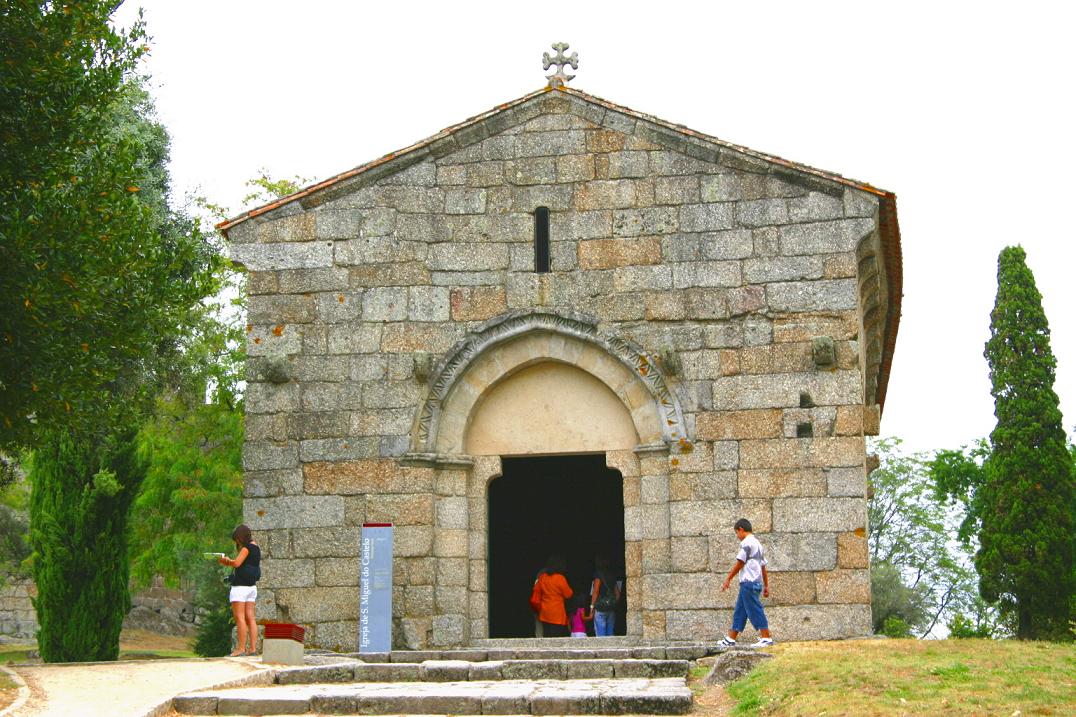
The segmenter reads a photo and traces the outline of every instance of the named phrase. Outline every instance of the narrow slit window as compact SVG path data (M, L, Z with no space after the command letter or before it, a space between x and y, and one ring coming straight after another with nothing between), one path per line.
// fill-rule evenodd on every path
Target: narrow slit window
M535 239L534 243L535 259L535 273L548 273L550 269L550 243L549 220L549 209L545 207L539 207L534 210L535 226Z

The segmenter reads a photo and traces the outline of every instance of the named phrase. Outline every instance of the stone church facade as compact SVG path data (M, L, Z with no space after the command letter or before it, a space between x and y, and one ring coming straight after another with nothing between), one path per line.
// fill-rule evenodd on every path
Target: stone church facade
M715 640L729 623L736 590L719 591L735 552L734 520L747 516L768 550L772 595L767 608L774 634L783 641L868 635L871 626L865 495L870 464L863 437L877 434L899 318L902 273L894 194L731 144L563 86L528 94L408 147L224 223L234 259L247 268L249 296L244 515L264 548L257 616L306 624L313 645L354 650L358 626L359 534L364 521L395 524L394 644L409 648L460 646L491 636L492 576L491 485L518 456L602 454L623 498L614 517L623 524L622 555L613 556L625 578L625 634L640 641ZM525 606L530 583L513 599Z

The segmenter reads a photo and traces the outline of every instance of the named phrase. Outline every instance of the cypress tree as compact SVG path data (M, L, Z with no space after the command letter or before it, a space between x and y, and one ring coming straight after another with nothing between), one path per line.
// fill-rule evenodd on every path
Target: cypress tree
M49 434L34 453L30 473L32 488L30 505L31 519L32 570L39 594L34 603L39 623L38 641L41 658L47 662L94 661L116 660L119 652L119 636L124 618L130 609L127 527L131 504L145 474L137 463L132 435L103 441L59 431Z
M980 520L979 549L975 559L982 596L1016 617L1017 637L1024 639L1066 639L1076 590L1076 476L1067 443L1054 384L1056 362L1050 347L1050 331L1033 275L1026 264L1023 248L1007 247L999 255L998 288L985 355L989 364L997 423L990 437L991 451L983 467L982 484L976 492L974 512Z

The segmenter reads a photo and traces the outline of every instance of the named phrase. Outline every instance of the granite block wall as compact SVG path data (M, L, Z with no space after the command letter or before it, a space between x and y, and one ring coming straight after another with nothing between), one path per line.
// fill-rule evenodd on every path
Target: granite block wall
M669 398L648 390L659 414L675 401L679 427L636 425L665 439L640 447L635 457L610 453L610 464L624 465L630 633L642 639L714 639L728 623L735 594L717 590L734 554L733 520L746 515L769 550L774 585L770 621L784 639L841 637L869 632L864 436L878 432L877 375L881 342L875 312L884 301L877 196L705 141L642 116L552 91L496 111L388 161L339 180L227 229L233 255L249 272L248 364L245 517L263 544L265 558L258 617L291 620L311 626L313 644L351 649L357 632L358 534L364 520L397 524L394 587L395 641L405 647L463 644L485 636L484 487L500 468L496 458L430 450L438 431L465 432L469 417L423 413L433 394L446 406L463 368L444 365L455 349L510 316L526 329L528 316L573 317L593 333L580 339L605 347L627 345L648 364L638 380L659 378ZM534 272L534 209L550 209L550 273ZM612 387L637 417L640 393L626 384ZM496 371L485 371L478 393L497 383ZM557 332L537 319L531 329Z

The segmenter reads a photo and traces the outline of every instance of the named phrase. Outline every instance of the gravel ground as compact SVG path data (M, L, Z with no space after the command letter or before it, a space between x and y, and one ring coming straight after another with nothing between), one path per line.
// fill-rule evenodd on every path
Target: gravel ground
M13 666L14 670L26 683L30 690L29 698L1 717L143 717L180 692L203 689L250 674L263 668L259 657L236 658L146 660L104 663L83 663ZM157 714L169 714L164 709Z

